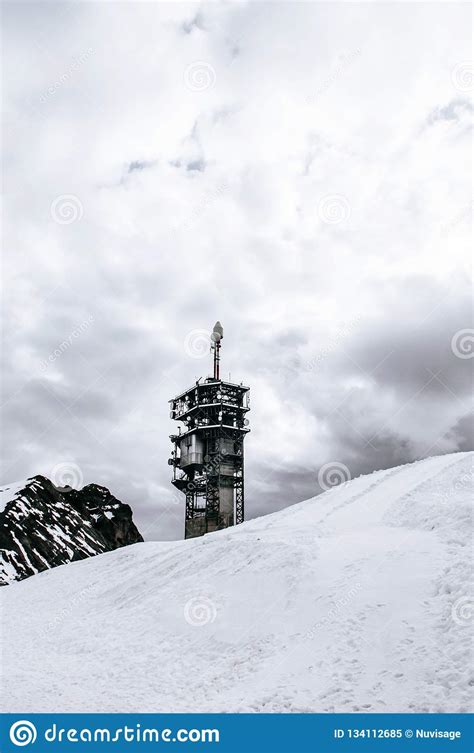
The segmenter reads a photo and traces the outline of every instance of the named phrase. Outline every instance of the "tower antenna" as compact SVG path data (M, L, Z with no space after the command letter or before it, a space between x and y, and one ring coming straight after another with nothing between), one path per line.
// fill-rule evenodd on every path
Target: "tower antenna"
M220 322L218 320L215 325L211 334L211 348L214 353L214 370L213 374L214 380L219 381L220 377L220 353L221 341L223 338L223 328Z
M168 463L173 467L172 484L185 495L185 538L191 538L241 523L244 519L244 440L249 430L247 414L250 409L248 403L249 387L221 380L219 370L219 354L223 333L222 325L218 320L210 336L214 359L214 373L203 380L199 379L190 387L170 400L170 418L182 424L170 437L174 447Z

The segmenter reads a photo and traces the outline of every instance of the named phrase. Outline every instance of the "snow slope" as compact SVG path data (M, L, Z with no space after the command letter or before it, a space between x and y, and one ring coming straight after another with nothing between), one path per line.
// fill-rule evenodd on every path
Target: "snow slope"
M20 491L26 487L30 480L23 480L25 481L14 482L8 485L0 487L0 514L4 511L7 505L11 503L17 496Z
M4 710L16 712L293 711L467 711L474 681L469 654L472 620L470 560L473 452L432 458L356 479L310 500L240 526L186 542L142 543L48 571L2 589L4 661Z

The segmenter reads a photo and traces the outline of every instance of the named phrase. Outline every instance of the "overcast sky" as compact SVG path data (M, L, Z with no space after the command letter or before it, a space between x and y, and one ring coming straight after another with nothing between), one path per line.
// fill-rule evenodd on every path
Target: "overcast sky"
M116 3L30 4L4 2L4 189L6 196L4 285L3 484L41 472L57 482L101 483L133 508L138 526L148 539L183 537L184 500L170 485L169 399L212 369L205 338L217 318L223 323L222 372L251 386L251 433L246 440L246 515L251 518L315 495L337 475L354 476L431 455L473 448L470 403L473 334L470 304L472 62L470 5L451 3Z

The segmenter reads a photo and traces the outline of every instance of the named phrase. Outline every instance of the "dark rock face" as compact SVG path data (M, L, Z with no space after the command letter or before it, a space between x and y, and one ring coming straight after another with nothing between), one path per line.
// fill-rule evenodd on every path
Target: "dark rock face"
M0 585L23 579L46 569L115 549L126 545L144 541L132 519L132 509L118 500L104 487L91 484L78 491L69 487L57 488L44 476L35 476L22 483L0 488Z

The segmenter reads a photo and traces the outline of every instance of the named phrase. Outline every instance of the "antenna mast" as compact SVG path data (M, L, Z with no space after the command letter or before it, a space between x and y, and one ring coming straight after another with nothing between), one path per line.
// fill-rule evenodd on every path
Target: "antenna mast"
M219 381L220 379L220 353L221 341L223 337L223 328L220 322L218 320L214 326L213 331L211 335L211 348L214 353L214 371L213 376L214 380Z

